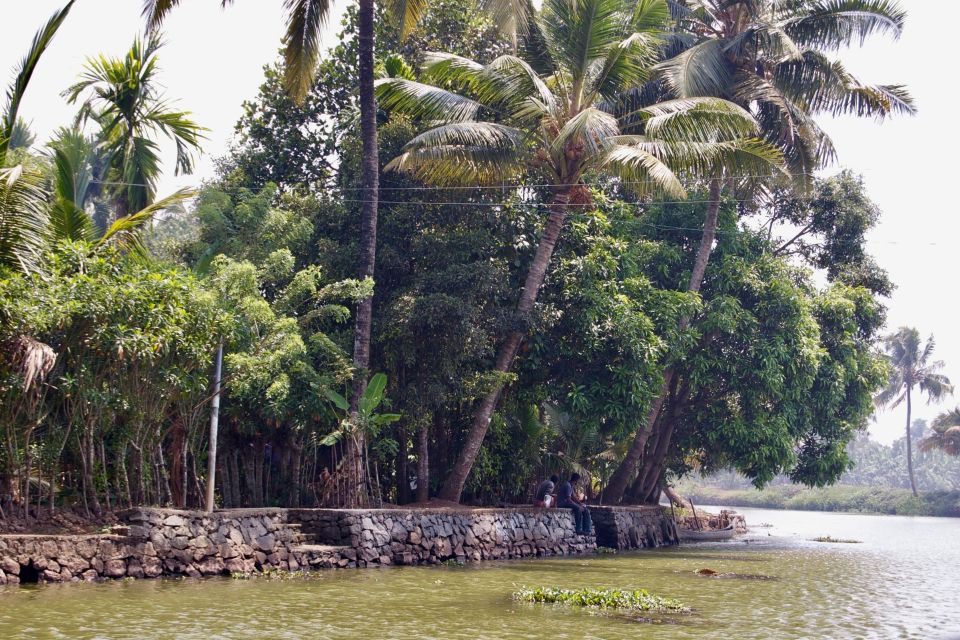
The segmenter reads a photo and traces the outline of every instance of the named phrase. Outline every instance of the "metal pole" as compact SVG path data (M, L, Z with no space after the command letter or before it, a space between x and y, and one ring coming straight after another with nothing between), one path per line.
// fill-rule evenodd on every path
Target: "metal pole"
M213 394L211 402L209 443L208 468L208 474L206 490L206 512L211 513L214 508L214 497L216 466L218 427L221 381L223 346L222 338L217 349L213 387Z

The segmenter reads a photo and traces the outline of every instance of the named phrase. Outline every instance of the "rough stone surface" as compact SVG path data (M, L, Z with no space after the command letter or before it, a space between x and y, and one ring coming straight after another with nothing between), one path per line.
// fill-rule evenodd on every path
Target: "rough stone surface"
M112 578L154 578L165 574L197 577L277 569L294 571L333 568L425 564L444 562L592 554L598 544L619 549L660 546L677 543L675 524L656 507L591 507L598 537L576 535L571 513L563 509L420 509L416 510L242 509L208 513L150 508L131 509L121 515L125 524L117 534L76 536L19 535L0 536L0 586L36 580L54 582L94 580Z
M600 507L592 506L591 513L597 535L597 545L622 550L675 545L678 541L676 526L673 520L665 515L659 506L632 506L616 507L606 506Z
M301 523L303 533L311 536L322 545L345 547L355 552L355 558L340 552L350 566L409 564L434 564L450 560L459 561L586 554L595 552L596 544L593 536L583 536L575 534L572 516L567 510L521 508L517 509L481 509L457 511L438 509L404 510L346 510L290 509L290 519Z

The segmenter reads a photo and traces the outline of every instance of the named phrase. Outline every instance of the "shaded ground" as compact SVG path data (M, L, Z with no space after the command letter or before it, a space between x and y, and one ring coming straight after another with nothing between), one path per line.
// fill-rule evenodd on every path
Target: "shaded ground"
M118 519L115 512L107 511L101 516L87 516L83 509L64 508L58 509L51 515L48 508L43 508L39 514L32 512L29 518L25 518L21 515L13 515L6 513L6 518L0 518L0 534L16 534L20 533L37 534L80 534L100 532L117 523Z

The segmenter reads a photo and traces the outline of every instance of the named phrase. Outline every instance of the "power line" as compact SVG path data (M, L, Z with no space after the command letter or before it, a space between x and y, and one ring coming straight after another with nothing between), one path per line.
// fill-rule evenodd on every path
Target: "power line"
M433 191L518 190L544 188L552 188L582 186L594 186L599 187L656 184L660 182L651 178L644 180L620 181L622 180L578 182L574 184L564 183L547 183L513 184L457 186L415 186L393 187L379 187L377 191ZM723 180L760 179L767 179L784 176L782 174L743 174L726 176ZM367 190L363 187L352 187L324 186L316 191L337 191L342 192ZM124 182L91 180L90 183L123 186L133 186L146 187L151 186L141 183L130 183ZM250 189L244 187L214 187L221 191ZM814 176L815 174L807 172L790 174L794 176Z

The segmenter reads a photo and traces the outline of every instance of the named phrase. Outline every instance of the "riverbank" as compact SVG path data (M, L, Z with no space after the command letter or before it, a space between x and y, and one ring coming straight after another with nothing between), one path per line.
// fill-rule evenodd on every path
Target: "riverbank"
M808 511L851 512L892 515L960 517L960 492L930 492L914 497L909 490L878 487L861 487L842 485L819 488L811 488L794 485L779 485L760 490L753 489L731 490L702 486L687 481L677 486L678 492L693 500L695 504L718 504L730 506Z
M827 513L742 509L750 524L767 524L750 533L749 541L695 544L640 552L392 568L388 570L336 570L242 580L226 578L167 580L127 580L0 589L0 638L12 640L39 638L102 638L138 640L175 637L180 640L287 638L465 638L554 640L559 636L613 640L702 640L712 638L799 640L838 638L933 640L957 635L956 595L960 590L959 520ZM522 585L572 589L640 589L678 600L693 609L689 614L662 615L634 614L519 602L511 596ZM812 539L822 536L861 540L860 544L812 543ZM701 574L702 569L713 569L718 575Z
M138 507L118 514L121 522L102 535L0 535L0 584L35 582L67 582L132 577L188 576L193 577L244 574L274 570L290 571L441 563L594 554L599 544L620 549L667 546L677 543L677 531L672 519L658 507L593 507L596 536L576 534L572 514L566 509L515 508L507 509L436 508L347 510L325 509L233 509L209 513Z

